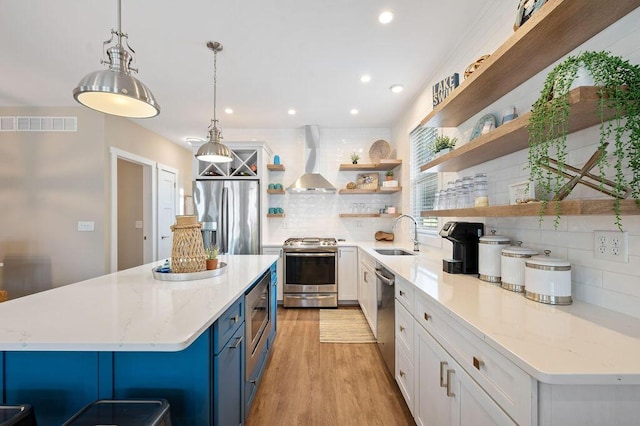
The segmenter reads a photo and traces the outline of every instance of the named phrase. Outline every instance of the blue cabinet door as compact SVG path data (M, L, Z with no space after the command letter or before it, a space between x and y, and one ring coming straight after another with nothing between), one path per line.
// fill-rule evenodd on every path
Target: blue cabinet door
M244 421L244 380L245 328L241 326L222 349L219 354L214 357L214 378L213 382L214 406L214 425L218 426L241 425Z
M269 351L273 344L276 336L277 330L277 262L275 262L270 266L271 276L270 306L270 317L271 327L270 332L268 338L268 345Z
M34 407L38 425L43 426L58 426L86 405L100 397L99 371L100 361L100 354L96 352L19 352L5 352L2 358L4 358L2 380L0 384L4 390L4 403L9 405L30 404Z
M164 398L169 401L172 423L176 425L197 426L212 425L213 396L211 390L213 355L211 351L213 331L209 328L193 343L187 348L178 352L114 352L113 375L114 397L119 399L134 398Z

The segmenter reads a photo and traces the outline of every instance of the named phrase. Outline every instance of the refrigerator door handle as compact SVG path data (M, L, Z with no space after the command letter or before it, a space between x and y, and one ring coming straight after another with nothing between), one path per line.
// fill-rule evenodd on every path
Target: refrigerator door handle
M228 189L225 185L222 189L221 211L218 217L220 218L221 225L219 231L221 235L219 240L220 244L220 252L224 254L228 252L228 226L229 220L228 215L229 211L228 200Z

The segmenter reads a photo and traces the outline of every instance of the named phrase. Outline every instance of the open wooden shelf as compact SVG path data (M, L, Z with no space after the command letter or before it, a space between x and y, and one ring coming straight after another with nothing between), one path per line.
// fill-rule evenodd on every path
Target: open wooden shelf
M285 213L279 213L277 214L267 214L267 217L270 218L283 218L285 217Z
M362 164L340 164L339 169L341 171L386 171L391 170L398 166L402 164L402 160L396 159L389 159L387 160L382 160L378 163Z
M342 213L344 214L339 214L339 217L344 218L395 218L400 216L400 213L392 214L367 213Z
M275 165L277 164L267 164L267 169L271 171L285 171L285 166L281 164Z
M286 191L283 189L267 189L267 193L270 194L286 194Z
M500 126L489 133L485 134L422 166L420 171L441 172L456 172L520 150L528 148L528 136L527 126L531 113L527 112L521 116ZM569 134L601 123L598 109L598 104L600 97L598 93L599 87L578 87L568 93L570 106L569 121ZM605 115L605 120L613 117L613 111Z
M540 202L524 204L493 206L458 209L427 211L420 212L422 217L504 217L527 216L538 216L540 211ZM580 215L614 215L613 208L614 200L568 200L560 201L560 214L563 216ZM640 215L640 209L636 204L634 200L621 200L620 204L621 214L626 215ZM547 205L544 216L556 216L556 211L555 202L551 201Z
M566 54L635 9L640 6L640 0L619 0L606 2L601 0L548 0L529 20L516 31L487 59L442 102L433 109L419 124L437 127L456 127ZM476 58L469 58L470 63Z
M375 190L371 189L372 190L366 189L341 189L337 192L340 194L382 194L400 192L402 189L402 187L389 187L385 188L381 187Z

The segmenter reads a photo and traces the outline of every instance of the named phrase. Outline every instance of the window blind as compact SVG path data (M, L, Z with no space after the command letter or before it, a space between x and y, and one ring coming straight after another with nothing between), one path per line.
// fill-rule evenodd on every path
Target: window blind
M420 212L428 210L433 210L435 194L437 190L437 173L421 172L420 167L425 164L433 158L434 140L437 135L437 129L432 127L425 127L419 126L410 133L410 142L411 169L410 184L411 188L410 197L410 207L412 216L415 217L418 223L418 232L423 233L432 233L437 232L438 224L437 217L422 217Z

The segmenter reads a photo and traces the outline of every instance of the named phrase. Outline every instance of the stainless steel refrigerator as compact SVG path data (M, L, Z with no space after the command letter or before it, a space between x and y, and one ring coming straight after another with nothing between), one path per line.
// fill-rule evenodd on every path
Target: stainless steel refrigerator
M220 249L220 253L237 254L260 254L260 202L259 180L195 180L193 186L193 196L195 213L203 226L202 230L205 248L215 244Z

